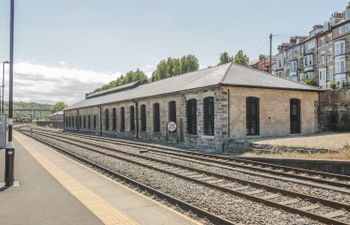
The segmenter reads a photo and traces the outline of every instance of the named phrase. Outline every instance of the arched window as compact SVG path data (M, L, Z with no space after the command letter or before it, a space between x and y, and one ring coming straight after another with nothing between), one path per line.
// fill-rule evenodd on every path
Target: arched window
M91 129L91 115L89 115L88 118L88 129Z
M188 100L186 105L187 117L187 130L188 134L195 135L197 134L197 100L195 99L190 99L192 100Z
M107 109L105 109L105 130L109 130L109 110Z
M255 97L247 97L246 102L246 134L249 135L259 135L259 116L260 112L259 105L259 98Z
M75 126L74 120L74 116L71 116L71 118L72 126L70 127L74 128Z
M129 110L130 116L129 114L130 122L130 131L134 131L135 129L135 108L134 106L130 106Z
M121 119L120 124L121 122L120 127L120 131L123 132L125 131L125 108L123 107L121 107L120 112L120 117Z
M206 97L208 98L204 98L203 110L204 114L204 135L214 136L214 118L215 117L214 112L214 97Z
M146 131L146 105L141 105L140 112L141 127L140 128L141 131Z
M176 103L175 101L171 101L170 103L169 101L168 108L168 118L169 122L175 122L175 124L177 119L176 116Z
M290 133L292 134L296 134L301 133L301 120L300 103L300 99L292 98L294 99L290 99Z
M85 129L86 127L86 115L84 115L83 118L83 125Z
M79 123L78 116L76 116L75 119L76 123L76 127L79 128Z
M69 118L65 117L65 126L68 127L68 119Z
M113 131L116 131L116 120L117 122L116 115L116 108L113 108L112 113L112 127Z
M160 108L159 103L155 103L154 105L153 103L153 128L154 132L159 132L160 130Z
M83 126L82 121L82 116L80 114L79 119L79 128L82 128L82 124Z
M96 129L97 125L97 117L95 114L93 117L93 128Z

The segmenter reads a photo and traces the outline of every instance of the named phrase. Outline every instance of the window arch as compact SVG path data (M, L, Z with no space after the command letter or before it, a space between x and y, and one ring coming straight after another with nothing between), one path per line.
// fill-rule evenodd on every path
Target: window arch
M144 105L141 105L140 114L141 125L141 129L139 130L143 131L146 131L146 105L142 104Z
M116 131L116 120L117 122L116 116L117 118L116 113L116 108L113 108L112 111L112 127L113 131Z
M120 131L123 132L125 131L125 109L126 108L122 107L120 109L120 120L121 118L120 124L121 122L120 127Z
M176 102L174 101L170 101L168 104L168 118L169 122L175 122L175 124L177 119L176 116L177 118L176 113Z
M159 103L154 103L153 106L153 131L156 132L160 132L160 108Z
M214 136L214 125L215 121L214 106L214 97L206 97L208 98L204 98L203 108L204 116L204 135Z
M300 99L292 98L294 99L290 99L290 133L292 134L296 134L301 133L301 116L300 103L301 103Z
M255 97L247 97L246 102L246 134L249 135L259 135L259 121L260 113L259 98Z
M130 121L130 131L134 131L135 129L135 108L134 106L130 106L129 110L130 116L129 115Z
M88 115L88 129L91 129L91 115Z
M195 135L197 134L197 100L195 99L190 99L192 100L188 100L186 105L187 117L187 130L188 134Z
M105 109L105 130L109 130L109 109Z
M93 125L94 131L96 129L97 125L97 117L95 114L93 117Z

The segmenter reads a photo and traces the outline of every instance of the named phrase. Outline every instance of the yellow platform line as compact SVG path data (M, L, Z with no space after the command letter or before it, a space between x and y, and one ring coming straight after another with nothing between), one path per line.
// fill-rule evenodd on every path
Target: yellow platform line
M35 147L30 143L22 141L21 138L15 138L18 143L25 147L26 151L30 153L34 159L38 161L41 166L42 166L60 183L74 196L98 218L106 225L136 225L138 224L124 213L116 209L109 203L105 200L80 183L71 176L62 170L35 149Z

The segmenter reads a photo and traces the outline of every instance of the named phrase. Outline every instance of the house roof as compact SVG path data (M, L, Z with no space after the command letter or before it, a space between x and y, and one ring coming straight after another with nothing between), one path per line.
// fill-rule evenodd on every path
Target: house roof
M139 81L135 81L137 82L134 82L123 85L110 89L102 91L96 92L97 93L86 94L86 99L92 98L100 96L105 95L122 91L128 89L133 88L141 84Z
M242 66L232 64L231 68L229 69L225 78L222 83L225 85L236 86L249 87L253 87L275 89L300 90L303 91L320 91L319 88L297 82L292 81L272 75L258 70L252 69Z
M211 87L223 85L249 87L284 89L307 91L320 91L320 89L318 88L294 82L271 75L260 71L237 65L232 63L222 65L196 71L150 83L133 87L129 89L92 98L85 99L66 108L66 110L81 108L116 102L143 98L148 97L169 94L194 89Z

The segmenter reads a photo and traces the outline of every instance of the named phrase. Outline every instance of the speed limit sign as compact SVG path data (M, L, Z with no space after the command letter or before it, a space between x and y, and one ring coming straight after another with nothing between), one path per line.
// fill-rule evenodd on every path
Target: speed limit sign
M170 132L174 132L176 129L177 128L176 123L171 121L171 122L168 123L168 129Z

